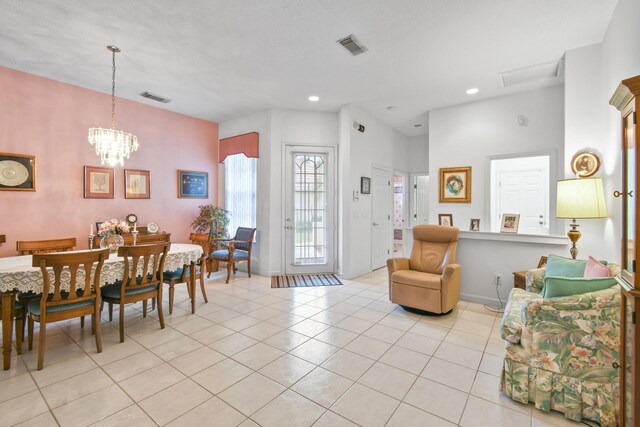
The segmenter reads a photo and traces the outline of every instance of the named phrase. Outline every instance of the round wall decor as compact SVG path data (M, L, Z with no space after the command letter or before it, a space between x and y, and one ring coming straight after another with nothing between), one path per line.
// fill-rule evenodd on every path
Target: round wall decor
M574 174L579 178L584 178L593 176L599 169L601 164L600 158L593 152L577 152L573 157L571 161L571 168Z

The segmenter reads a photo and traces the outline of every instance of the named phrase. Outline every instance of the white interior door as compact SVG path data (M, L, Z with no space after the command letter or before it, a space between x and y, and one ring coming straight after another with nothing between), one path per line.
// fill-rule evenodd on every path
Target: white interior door
M428 224L429 220L428 205L428 194L429 176L425 174L426 175L413 175L413 196L412 198L413 202L411 220L411 226L422 224Z
M520 214L520 220L518 233L525 234L548 234L549 230L548 221L547 191L548 187L546 173L540 169L533 170L509 171L499 172L499 214L508 213Z
M372 172L371 192L372 200L372 269L380 268L386 265L386 260L391 256L393 245L392 236L393 238L393 198L392 175L391 171L381 168L373 167Z
M312 273L333 273L335 264L335 162L332 147L286 146L285 196L285 272L289 274Z

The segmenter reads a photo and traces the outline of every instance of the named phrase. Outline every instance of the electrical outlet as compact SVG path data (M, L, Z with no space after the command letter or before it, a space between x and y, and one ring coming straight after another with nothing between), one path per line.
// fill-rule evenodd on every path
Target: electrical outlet
M495 274L495 281L497 286L501 286L502 284L502 275L500 274Z

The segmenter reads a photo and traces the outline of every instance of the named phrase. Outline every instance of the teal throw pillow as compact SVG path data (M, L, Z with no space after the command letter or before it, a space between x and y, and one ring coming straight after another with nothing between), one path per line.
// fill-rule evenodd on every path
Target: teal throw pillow
M549 298L574 295L597 291L607 289L617 284L615 278L602 278L560 277L546 276L544 280L543 298Z
M549 255L547 261L545 276L562 277L583 277L585 271L587 260L575 260L570 258L566 258L555 255Z

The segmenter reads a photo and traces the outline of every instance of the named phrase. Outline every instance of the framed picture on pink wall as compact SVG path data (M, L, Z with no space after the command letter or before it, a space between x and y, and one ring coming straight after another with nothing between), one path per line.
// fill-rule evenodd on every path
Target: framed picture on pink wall
M35 191L36 156L8 153L0 153L0 191Z
M135 170L125 169L125 198L130 199L150 199L150 171L146 170Z
M205 199L208 198L208 173L196 171L178 170L178 198L201 198Z
M115 171L111 168L84 166L84 198L113 199L114 197Z

